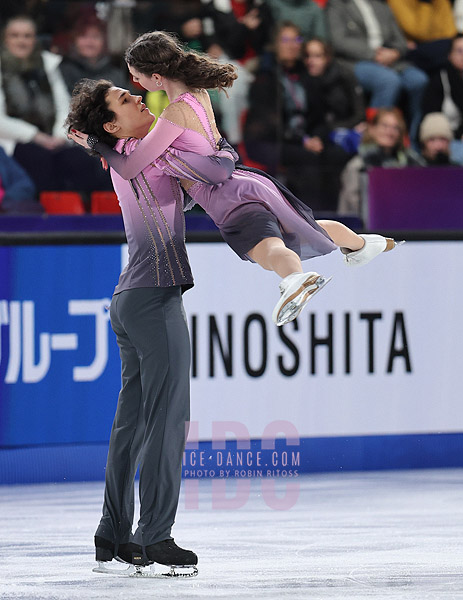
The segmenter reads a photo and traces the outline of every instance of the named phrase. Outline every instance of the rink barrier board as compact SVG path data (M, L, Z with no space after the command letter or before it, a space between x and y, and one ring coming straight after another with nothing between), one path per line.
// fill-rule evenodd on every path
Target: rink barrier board
M378 258L375 268L348 273L337 256L323 257L325 274L337 273L322 299L303 314L296 324L277 329L270 320L275 288L273 276L239 260L222 244L194 244L189 247L197 285L184 296L195 350L192 373L192 422L198 423L195 440L217 439L217 427L242 437L234 455L243 457L240 465L234 458L232 441L222 451L203 441L185 453L184 477L220 477L221 471L229 470L232 476L273 476L285 467L302 473L322 471L454 467L463 466L463 410L460 393L459 361L463 324L459 299L462 295L463 245L461 241L408 243L385 259ZM120 362L106 308L121 265L123 248L109 244L102 246L74 246L0 247L2 275L0 279L0 483L103 479L108 438L120 384ZM219 268L227 273L227 286L210 285L210 269ZM427 283L441 279L442 265L449 269L446 294ZM270 428L276 438L276 464L271 463L273 457L266 431ZM300 442L296 448L277 438L293 431ZM386 285L391 269L397 274L398 293ZM298 455L296 464L283 464L285 452ZM241 302L243 275L246 281L246 302ZM243 437L252 445L247 450ZM203 465L197 462L203 451Z
M0 221L0 245L32 245L49 243L63 245L79 243L111 244L118 243L124 243L126 239L121 215L17 215L13 214L9 215L2 214ZM198 242L223 241L217 228L210 217L201 209L185 212L186 232L186 240ZM360 218L350 215L341 215L337 214L335 218L356 231L363 227ZM322 219L333 218L333 213L318 212L315 218Z
M283 477L292 478L309 473L406 469L456 468L463 467L463 433L439 434L301 438L296 445L288 444L285 439L276 439L269 444L260 439L241 444L234 441L227 441L222 448L214 448L211 441L199 441L196 448L185 450L182 473L183 479L262 477ZM0 485L92 481L104 480L108 445L95 443L0 449Z

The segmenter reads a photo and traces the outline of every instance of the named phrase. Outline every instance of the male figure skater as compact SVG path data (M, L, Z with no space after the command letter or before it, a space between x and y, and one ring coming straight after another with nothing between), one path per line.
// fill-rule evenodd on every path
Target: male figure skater
M96 556L100 572L108 571L103 564L115 558L140 566L153 563L194 568L188 574L196 574L197 554L178 547L170 535L177 508L181 479L181 465L189 416L189 377L190 349L188 331L182 303L182 292L194 285L185 246L182 193L178 181L150 165L128 182L111 170L112 181L121 206L128 243L129 263L121 274L110 307L111 325L117 337L122 366L122 384L111 434L106 470L103 514L95 536ZM66 125L93 135L113 145L120 152L130 153L147 133L154 119L141 100L109 82L84 80L74 92ZM138 464L140 468L140 518L136 532L132 535L134 504L134 479Z

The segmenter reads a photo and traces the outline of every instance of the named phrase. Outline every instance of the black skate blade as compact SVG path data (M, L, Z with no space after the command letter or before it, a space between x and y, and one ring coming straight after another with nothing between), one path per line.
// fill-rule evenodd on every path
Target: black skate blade
M170 566L155 564L146 567L135 565L130 565L124 568L108 567L107 563L99 562L97 567L91 570L96 573L108 574L108 575L138 578L186 578L198 576L198 570L196 566ZM157 568L164 569L161 571L155 570Z

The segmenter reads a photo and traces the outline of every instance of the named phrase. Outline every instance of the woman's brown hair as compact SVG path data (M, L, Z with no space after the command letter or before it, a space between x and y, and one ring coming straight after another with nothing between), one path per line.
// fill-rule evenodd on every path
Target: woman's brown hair
M24 22L28 23L33 27L35 36L37 33L37 26L33 18L28 15L24 14L19 14L9 17L1 28L0 41L4 46L5 41L5 37L7 30L12 23L20 22ZM36 39L36 46L38 45L38 41Z
M308 45L312 43L316 43L320 45L326 58L330 61L334 58L334 49L330 43L320 38L316 37L313 37L305 41L304 46L304 52L307 53Z
M222 89L231 87L237 76L235 66L221 63L205 55L201 55L185 48L173 34L161 31L154 31L143 34L132 43L125 52L125 59L127 64L148 77L155 73L173 80L180 81L190 88L197 89L211 89L215 88Z

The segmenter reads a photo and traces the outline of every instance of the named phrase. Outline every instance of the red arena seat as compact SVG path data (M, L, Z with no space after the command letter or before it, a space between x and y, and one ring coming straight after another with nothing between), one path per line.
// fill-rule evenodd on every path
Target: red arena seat
M121 211L117 197L114 191L94 191L91 195L91 214L120 214Z
M68 191L44 191L40 193L40 202L48 214L79 215L85 214L85 208L81 196L78 192Z

